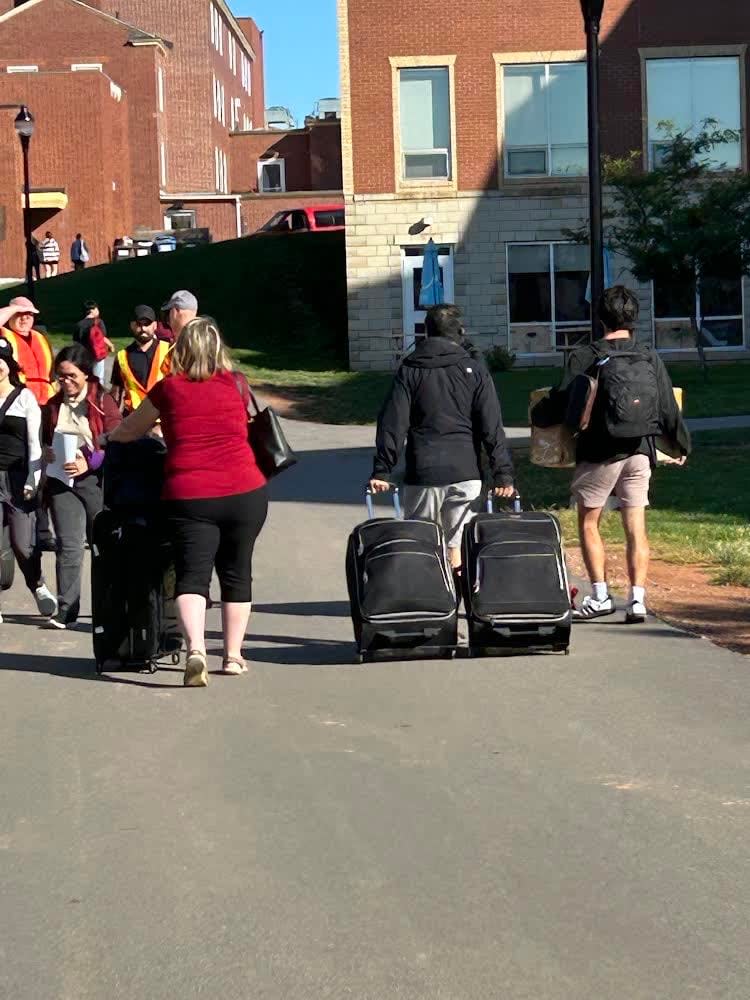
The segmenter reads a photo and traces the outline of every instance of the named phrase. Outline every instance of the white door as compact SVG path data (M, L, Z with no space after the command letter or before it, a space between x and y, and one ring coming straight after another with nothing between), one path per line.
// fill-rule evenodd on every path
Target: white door
M409 247L402 251L403 324L404 336L403 351L410 351L418 340L425 336L424 323L426 312L419 304L421 289L422 270L424 263L424 247ZM453 254L451 246L438 246L439 260L445 302L454 302Z

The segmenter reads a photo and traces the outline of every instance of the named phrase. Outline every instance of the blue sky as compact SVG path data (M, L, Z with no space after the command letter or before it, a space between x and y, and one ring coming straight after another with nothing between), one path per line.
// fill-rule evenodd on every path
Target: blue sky
M252 16L263 31L266 69L266 106L279 105L289 107L301 125L305 115L310 113L316 100L325 97L339 96L336 8L336 0L274 0L262 3L257 0L230 0L231 9L239 16Z

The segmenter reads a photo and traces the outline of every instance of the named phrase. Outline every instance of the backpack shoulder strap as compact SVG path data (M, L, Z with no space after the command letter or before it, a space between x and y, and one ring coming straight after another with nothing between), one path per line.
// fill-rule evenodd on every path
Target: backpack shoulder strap
M24 387L20 386L15 388L6 398L0 408L0 426L2 426L8 411L16 400L20 396L23 391Z

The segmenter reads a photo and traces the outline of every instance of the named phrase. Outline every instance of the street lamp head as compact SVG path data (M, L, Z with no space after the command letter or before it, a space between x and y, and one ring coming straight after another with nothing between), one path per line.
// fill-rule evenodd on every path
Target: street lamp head
M22 105L15 120L15 128L19 137L28 139L33 135L35 124L34 119L27 106Z
M603 11L604 4L604 0L580 0L583 15L586 25L593 23L598 27L600 23Z

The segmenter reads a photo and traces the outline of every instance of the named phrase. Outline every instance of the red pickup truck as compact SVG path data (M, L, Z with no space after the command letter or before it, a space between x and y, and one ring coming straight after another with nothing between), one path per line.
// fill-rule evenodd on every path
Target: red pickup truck
M263 226L258 230L258 234L277 233L329 231L343 231L345 227L345 211L343 205L320 204L293 209L284 210L277 213Z

